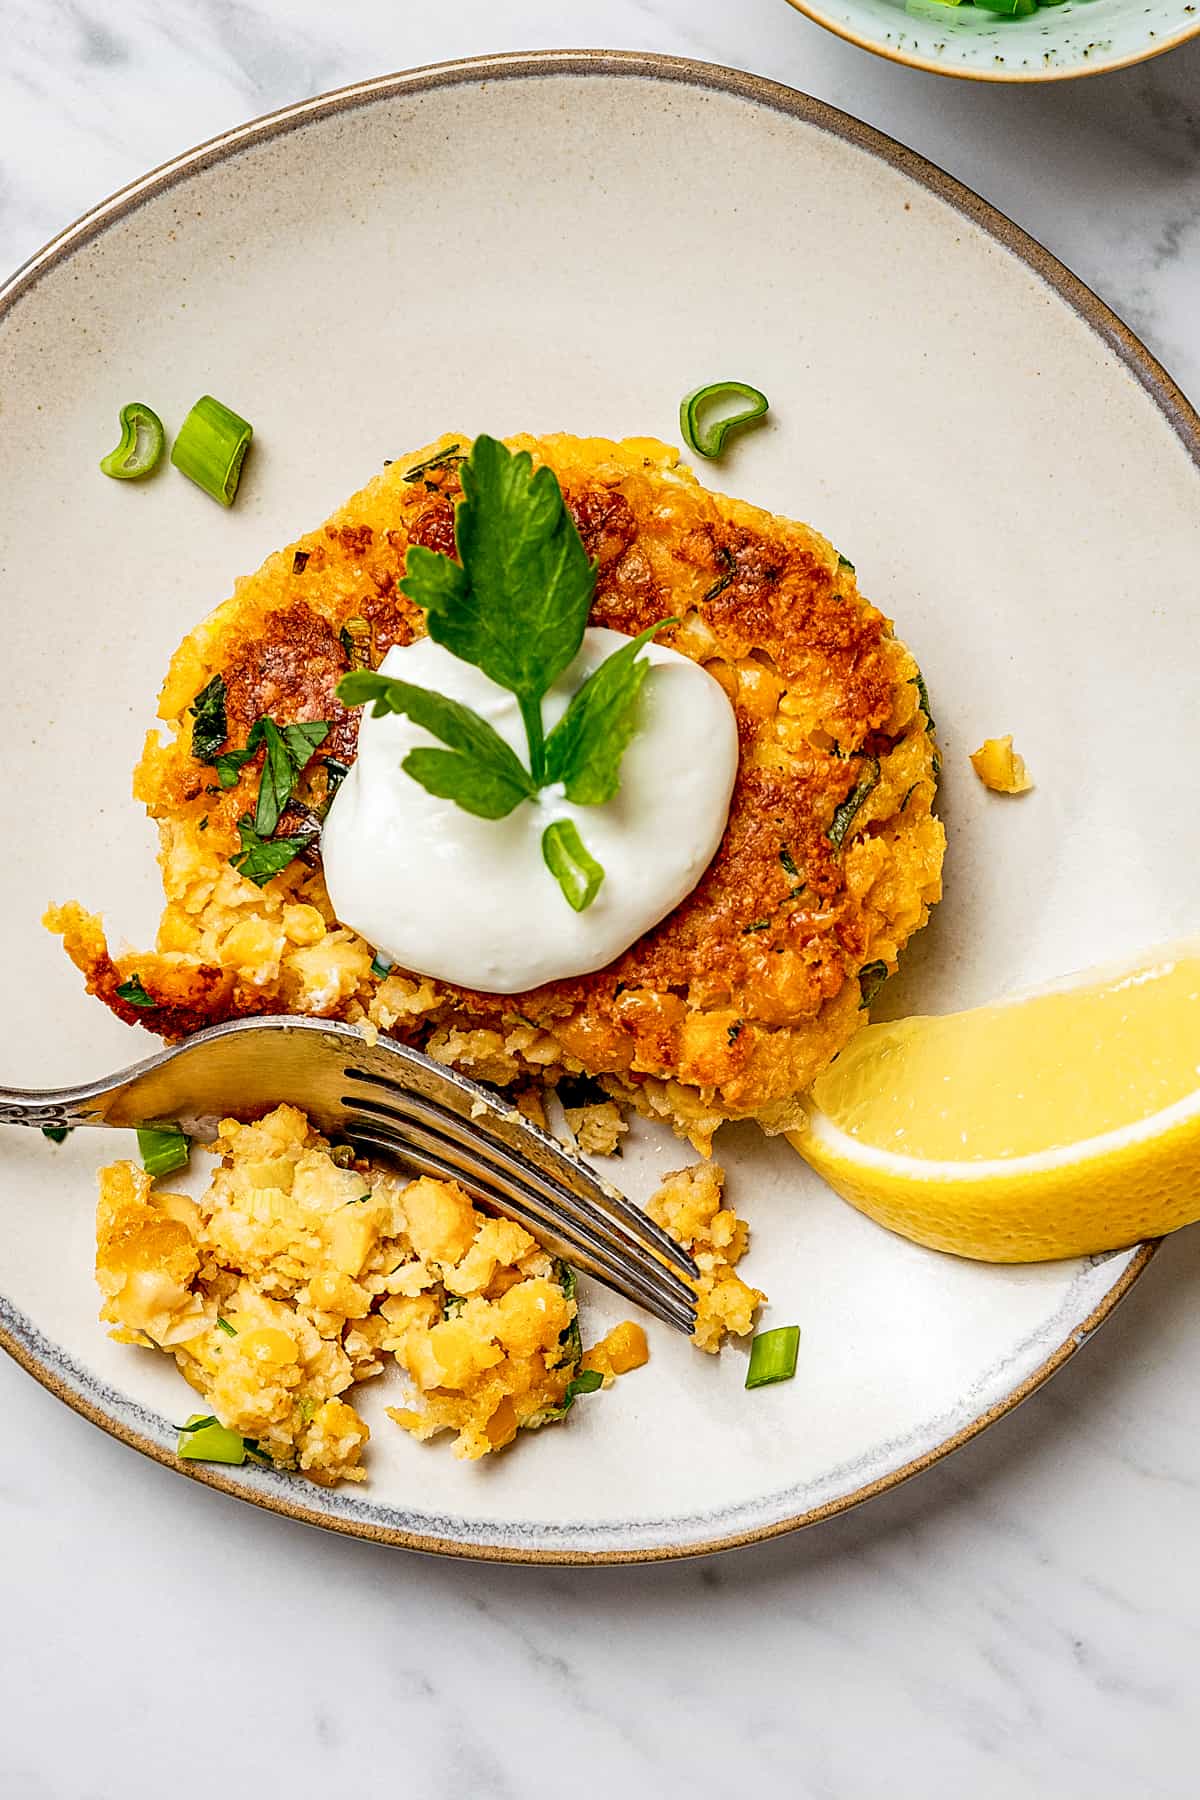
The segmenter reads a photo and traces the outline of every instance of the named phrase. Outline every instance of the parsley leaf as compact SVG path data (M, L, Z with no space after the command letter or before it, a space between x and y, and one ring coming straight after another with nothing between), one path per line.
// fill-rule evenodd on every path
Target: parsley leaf
M256 742L253 746L248 742L244 749L221 752L212 759L221 787L227 790L235 786L242 769L254 756L258 747Z
M256 806L255 827L261 836L269 836L274 830L312 755L329 734L329 724L323 721L295 723L280 727L269 716L263 715L254 722L243 748L220 753L212 759L221 787L227 790L236 785L242 770L264 744L266 751Z
M460 445L454 442L444 450L436 453L426 460L411 467L402 477L404 483L413 484L426 475L435 471L457 467L465 460L460 453Z
M857 779L849 794L836 808L826 835L835 850L840 852L853 823L862 805L878 784L880 779L880 764L874 756L867 756Z
M373 660L373 633L370 623L358 615L345 620L339 631L339 638L350 668L371 669Z
M233 867L248 880L261 887L290 864L312 842L313 832L265 840L256 830L252 816L247 813L237 823L242 848L230 859Z
M529 774L507 743L480 715L458 702L395 678L368 671L356 671L342 678L337 693L347 706L373 702L373 715L402 714L449 746L447 750L420 747L409 752L401 766L433 794L451 799L478 817L501 819L536 791Z
M513 454L498 440L481 434L460 471L464 495L454 521L460 562L417 545L409 549L402 590L426 611L430 637L516 695L530 736L531 768L535 783L544 779L540 703L546 691L579 652L595 585L596 567L588 557L552 470L544 466L534 472L528 452Z
M558 1367L564 1364L576 1368L582 1355L582 1339L577 1306L576 1310L567 1326L560 1332L559 1341L562 1352L553 1366ZM558 1281L565 1299L569 1302L576 1300L578 1283L574 1268L557 1258L554 1267L554 1278Z
M888 978L890 973L887 963L881 960L876 960L864 964L859 972L860 996L859 1011L866 1009L874 999Z
M226 685L222 676L218 673L196 694L188 709L194 720L192 735L192 753L194 758L203 763L212 763L227 738Z
M146 990L138 974L134 973L131 977L117 986L115 990L116 995L128 1004L141 1009L156 1008L159 1003Z
M279 727L267 716L255 722L247 742L248 749L259 741L265 743L266 753L254 819L255 830L261 837L268 837L274 830L306 766L316 749L328 735L329 727L326 722L302 722Z
M918 667L917 674L911 679L909 684L916 686L921 707L925 715L927 731L931 733L937 729L932 715L928 690L922 673Z
M612 799L620 786L620 761L636 729L636 703L651 665L638 659L639 653L664 625L675 621L666 619L650 627L609 656L575 693L566 712L546 741L546 780L563 783L567 799L578 804L602 804Z
M524 782L518 784L506 771L491 764L473 761L458 752L421 747L413 750L405 757L401 767L431 794L452 800L467 812L486 819L495 820L505 817L523 800L530 797Z
M560 1421L569 1413L576 1399L582 1395L594 1392L603 1387L603 1377L598 1370L582 1370L567 1383L562 1403L558 1405L543 1408L524 1422L524 1429L538 1429L546 1424Z

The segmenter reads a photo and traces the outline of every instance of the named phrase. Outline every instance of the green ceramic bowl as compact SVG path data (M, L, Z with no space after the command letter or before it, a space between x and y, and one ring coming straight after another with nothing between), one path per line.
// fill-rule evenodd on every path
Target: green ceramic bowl
M884 57L921 69L976 80L1019 82L1061 80L1123 68L1166 51L1200 33L1200 0L1068 0L1021 17L1003 16L973 4L947 5L938 0L789 0L798 10L843 38Z

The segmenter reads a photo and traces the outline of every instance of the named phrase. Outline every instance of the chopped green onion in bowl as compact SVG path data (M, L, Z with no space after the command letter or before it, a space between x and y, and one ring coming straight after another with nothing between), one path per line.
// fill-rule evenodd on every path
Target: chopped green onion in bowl
M232 505L239 485L243 461L253 435L250 423L210 395L204 395L196 402L184 421L171 452L171 461L178 469L219 503L227 507Z
M190 1158L191 1140L178 1125L151 1124L137 1127L138 1148L145 1170L154 1180L186 1166Z
M131 402L121 408L119 416L121 435L117 447L101 460L99 466L104 474L118 480L134 480L143 478L156 468L164 452L166 439L163 425L157 414L143 402Z
M746 1390L790 1380L794 1377L797 1365L800 1330L795 1324L772 1329L756 1335L752 1341L750 1357L745 1380Z
M719 457L730 432L736 428L749 424L765 415L769 407L768 399L761 391L745 383L727 380L707 384L692 391L680 402L680 430L686 444L693 453L710 460ZM739 410L727 411L729 401L744 401ZM714 414L715 408L726 408Z
M932 5L962 7L960 17L969 18L971 8L992 14L1018 18L1030 16L1042 7L1064 4L1066 0L931 0Z

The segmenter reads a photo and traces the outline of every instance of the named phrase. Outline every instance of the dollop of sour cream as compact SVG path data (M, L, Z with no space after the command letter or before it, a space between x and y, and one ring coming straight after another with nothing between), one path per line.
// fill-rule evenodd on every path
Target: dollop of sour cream
M410 750L437 742L403 715L362 716L357 759L333 801L322 835L322 852L327 889L339 920L404 969L473 989L506 994L602 968L675 907L695 886L721 841L738 767L736 718L722 688L703 668L677 652L651 642L640 654L652 665L639 699L639 726L621 761L621 787L612 801L600 806L572 806L559 787L545 789L498 821L481 819L428 792L400 766ZM516 698L427 637L387 652L380 671L463 702L488 720L525 763L528 751ZM606 875L595 901L581 913L574 912L542 858L541 837L548 824L570 818ZM628 639L610 629L588 628L579 655L544 699L543 716L548 735L584 679Z

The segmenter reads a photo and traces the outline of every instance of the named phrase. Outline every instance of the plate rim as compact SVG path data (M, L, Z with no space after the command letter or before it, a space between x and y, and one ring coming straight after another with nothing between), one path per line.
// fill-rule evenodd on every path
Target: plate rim
M910 52L898 45L889 45L835 18L812 0L788 0L795 10L839 38L884 60L946 78L1009 85L1053 83L1118 72L1156 58L1182 46L1200 35L1200 15L1193 24L1182 26L1174 35L1114 59L1037 69L991 69L957 65Z
M959 212L1039 275L1104 342L1152 399L1200 472L1200 417L1168 373L1110 307L1036 240L983 198L922 156L838 108L771 79L715 64L646 51L581 50L497 52L374 77L286 106L228 130L165 162L122 188L58 233L0 285L0 322L38 281L111 225L133 214L143 202L237 153L309 123L402 95L496 80L610 76L666 81L725 93L766 107L833 135L884 162ZM251 1491L214 1466L188 1463L92 1401L0 1322L0 1348L54 1396L113 1437L179 1474L267 1510L334 1532L392 1546L478 1561L541 1565L630 1564L678 1560L744 1547L823 1522L910 1479L974 1438L1042 1387L1104 1322L1144 1272L1159 1244L1141 1244L1111 1288L1044 1361L1010 1392L962 1428L908 1463L845 1495L787 1518L702 1541L589 1551L504 1544L474 1544L332 1515L296 1499Z

